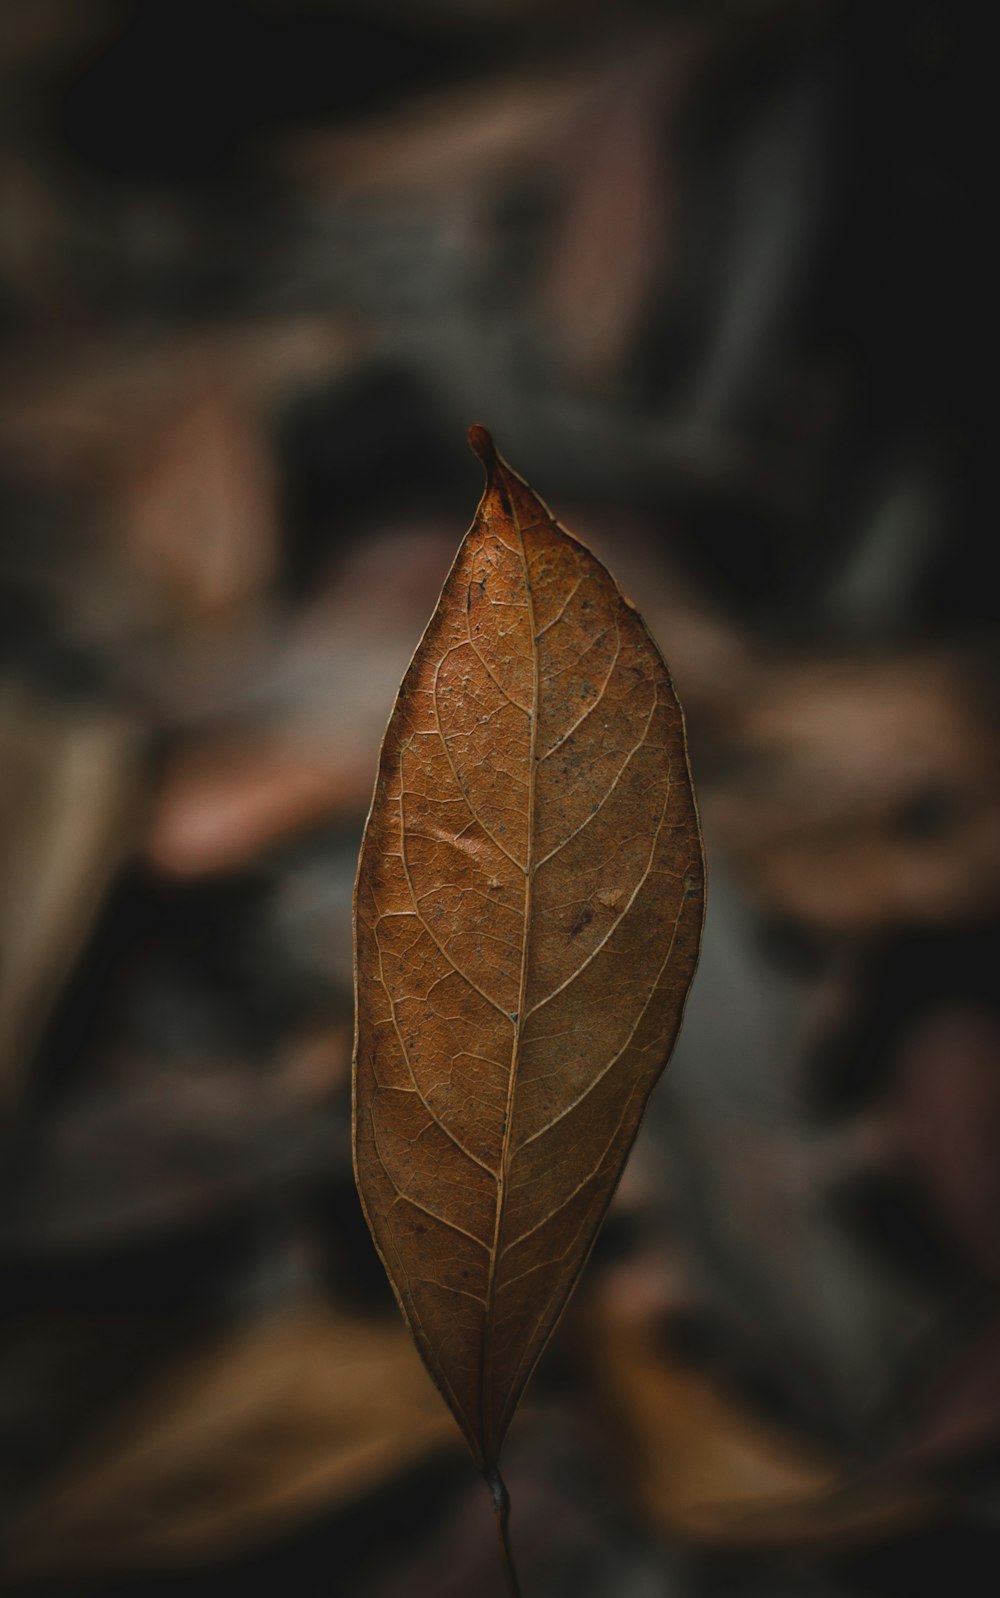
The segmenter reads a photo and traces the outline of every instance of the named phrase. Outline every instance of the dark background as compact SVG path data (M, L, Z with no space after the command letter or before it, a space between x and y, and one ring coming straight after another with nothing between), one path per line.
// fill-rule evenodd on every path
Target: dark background
M582 1285L532 1384L506 1453L528 1598L898 1598L995 1592L1000 1569L1000 1012L1000 826L993 469L983 422L993 288L981 265L991 203L974 7L817 0L605 6L547 1L3 0L0 24L0 1569L10 1594L487 1598L501 1589L486 1496L403 1331L360 1217L349 1163L350 892L379 738L399 680L481 488L464 429L485 422L510 460L610 565L659 637L685 705L710 865L707 939L682 1038Z

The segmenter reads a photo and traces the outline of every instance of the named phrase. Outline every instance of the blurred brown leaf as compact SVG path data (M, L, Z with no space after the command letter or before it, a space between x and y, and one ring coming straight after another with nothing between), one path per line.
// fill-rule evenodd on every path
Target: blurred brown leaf
M631 74L612 84L605 104L574 142L579 163L570 180L566 213L553 252L541 308L542 329L551 337L572 379L588 387L602 383L613 372L637 334L650 293L660 276L663 223L660 213L670 193L661 166L662 142L658 135L663 106L663 83Z
M197 616L238 608L258 596L272 574L277 544L273 485L266 436L233 394L207 386L201 394L193 393L171 422L131 456L118 509L131 558L158 589Z
M439 587L441 570L451 554L451 540L436 529L414 526L377 531L346 556L329 586L321 591L296 627L286 634L264 628L257 639L238 639L227 653L218 647L188 658L185 670L174 674L165 711L180 733L177 750L167 764L153 807L145 850L156 868L170 875L191 877L236 867L295 833L319 823L362 815L370 797L371 776L385 722L385 704L391 700Z
M310 1303L221 1337L158 1379L138 1397L128 1418L81 1453L53 1485L7 1528L7 1563L20 1576L119 1569L188 1561L266 1540L290 1523L355 1501L454 1436L450 1424L402 1326L354 1319L326 1305Z
M880 1465L880 1472L932 1473L947 1483L956 1466L973 1464L982 1456L995 1456L1000 1439L1000 1316L994 1310L972 1336L949 1336L947 1351L938 1350L938 1358L919 1395L910 1394L911 1413L898 1441Z
M114 1056L63 1100L39 1134L44 1180L32 1184L0 1222L0 1243L32 1246L47 1251L150 1240L174 1227L191 1227L269 1194L286 1194L320 1178L346 1174L348 1151L346 1090L350 1066L350 1038L346 1025L330 1025L284 1039L276 1054L264 1062L182 1052L176 1057Z
M357 810L370 773L370 764L349 763L336 748L300 747L278 732L181 750L170 764L157 798L145 850L152 864L165 873L185 877L232 869L308 826Z
M890 1110L899 1148L918 1169L931 1199L956 1248L988 1279L1000 1279L1000 1095L1000 1020L995 1011L982 1007L956 1005L924 1016L904 1039L896 1064L897 1090Z
M855 931L901 922L954 921L988 916L1000 906L1000 744L994 722L978 703L974 671L946 655L914 654L885 659L796 660L782 665L760 662L745 681L742 707L728 706L729 723L718 753L720 777L704 786L703 816L711 843L732 856L753 892L770 908L819 926Z
M0 909L0 1102L11 1098L56 996L92 924L109 882L136 842L145 786L140 760L142 747L137 728L125 717L56 704L8 682L0 684L0 880L5 884Z
M883 1484L874 1491L863 1482L854 1487L840 1463L752 1415L707 1376L686 1366L664 1350L654 1319L620 1312L612 1277L591 1308L595 1380L616 1426L620 1426L639 1501L653 1522L667 1535L701 1542L751 1546L781 1546L816 1543L843 1547L903 1529L926 1518L933 1501L926 1495Z

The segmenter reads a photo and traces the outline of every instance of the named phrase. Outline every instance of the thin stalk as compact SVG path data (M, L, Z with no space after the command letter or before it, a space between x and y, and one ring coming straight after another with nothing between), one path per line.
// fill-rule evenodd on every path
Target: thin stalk
M510 1500L508 1490L498 1469L495 1465L482 1472L491 1493L502 1560L509 1598L522 1598L522 1592L510 1542L509 1531Z

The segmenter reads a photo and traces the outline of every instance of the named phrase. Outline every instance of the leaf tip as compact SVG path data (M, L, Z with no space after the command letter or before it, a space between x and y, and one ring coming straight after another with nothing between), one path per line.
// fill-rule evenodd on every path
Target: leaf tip
M477 423L469 428L467 437L471 449L482 462L488 474L496 459L496 449L491 435L487 428Z

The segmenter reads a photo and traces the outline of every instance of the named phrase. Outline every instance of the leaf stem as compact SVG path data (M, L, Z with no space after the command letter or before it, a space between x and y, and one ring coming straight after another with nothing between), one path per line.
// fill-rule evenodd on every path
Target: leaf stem
M510 1542L509 1531L510 1499L506 1485L497 1466L493 1465L483 1470L484 1478L491 1492L498 1536L509 1598L522 1598L522 1592Z

